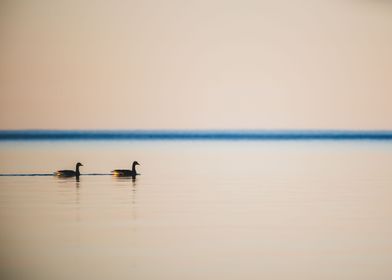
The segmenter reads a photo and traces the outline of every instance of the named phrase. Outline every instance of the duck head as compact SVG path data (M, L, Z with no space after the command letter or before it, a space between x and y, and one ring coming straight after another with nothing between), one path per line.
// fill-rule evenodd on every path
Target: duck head
M83 163L82 165L79 161L76 165L76 167L84 166L83 165Z

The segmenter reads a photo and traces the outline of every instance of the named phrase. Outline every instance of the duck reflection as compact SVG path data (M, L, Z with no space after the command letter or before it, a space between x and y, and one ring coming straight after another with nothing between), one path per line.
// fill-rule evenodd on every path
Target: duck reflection
M80 176L75 176L77 177L57 177L57 182L59 182L61 184L68 184L72 182L75 182L75 187L78 188L80 187L80 181L81 183Z
M136 176L123 176L119 177L117 176L113 176L114 179L119 182L132 182L132 186L136 188L137 182Z

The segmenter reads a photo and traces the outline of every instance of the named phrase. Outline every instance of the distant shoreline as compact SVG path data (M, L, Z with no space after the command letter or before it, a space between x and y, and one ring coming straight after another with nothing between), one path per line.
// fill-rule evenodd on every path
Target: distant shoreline
M53 141L60 140L392 140L392 131L388 130L383 131L379 130L368 130L364 131L350 130L0 130L0 141L37 140L49 140Z

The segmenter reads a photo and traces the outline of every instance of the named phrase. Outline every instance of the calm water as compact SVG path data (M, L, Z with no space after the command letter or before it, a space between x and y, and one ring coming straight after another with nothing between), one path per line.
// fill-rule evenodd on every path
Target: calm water
M50 173L58 169L73 169L77 160L83 163L82 173L106 173L115 168L128 168L134 159L141 163L138 172L143 174L134 181L103 176L82 176L79 183L74 179L59 179L51 176L29 177L12 177L0 176L0 279L174 279L354 279L392 279L392 141L131 141L26 141L4 142L0 143L0 174Z

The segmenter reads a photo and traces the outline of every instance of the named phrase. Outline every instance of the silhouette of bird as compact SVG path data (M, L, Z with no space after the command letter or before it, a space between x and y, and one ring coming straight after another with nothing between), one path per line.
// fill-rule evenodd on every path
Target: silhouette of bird
M54 173L55 176L62 177L79 177L80 175L79 167L84 165L79 162L76 165L76 169L75 171L71 170L59 170Z
M136 169L136 165L141 165L136 161L135 160L132 164L132 170L124 169L118 169L111 171L112 175L120 177L135 177L137 175L141 175L137 173Z

